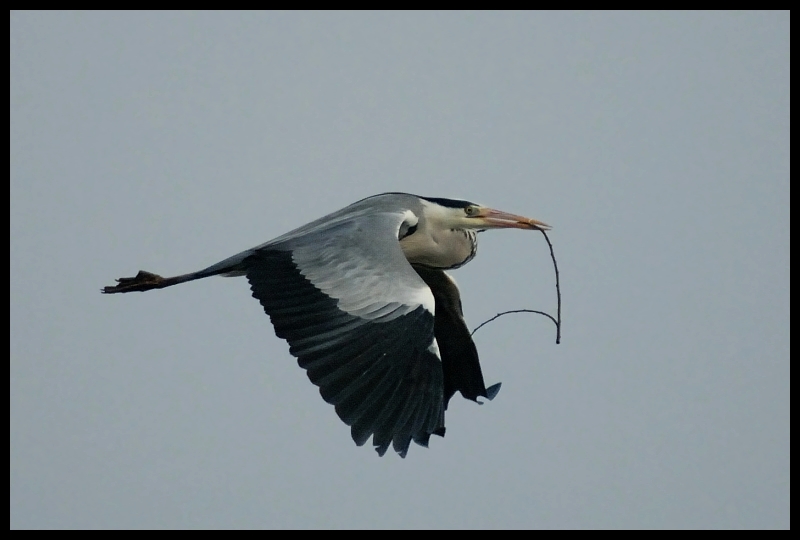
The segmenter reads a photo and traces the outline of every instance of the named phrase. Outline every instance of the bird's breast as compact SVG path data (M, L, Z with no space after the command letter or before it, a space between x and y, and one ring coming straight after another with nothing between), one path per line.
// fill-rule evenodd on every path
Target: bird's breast
M437 231L433 234L418 230L414 233L403 238L400 243L407 260L412 264L417 264L440 269L450 269L462 266L471 260L477 253L477 238L475 232L470 230L455 230Z

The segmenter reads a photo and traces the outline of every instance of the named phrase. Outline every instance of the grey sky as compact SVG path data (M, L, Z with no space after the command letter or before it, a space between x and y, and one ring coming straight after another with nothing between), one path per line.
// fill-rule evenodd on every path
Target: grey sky
M789 526L789 13L10 13L10 524L12 528L74 527L561 528L785 528ZM533 315L503 317L475 334L487 383L504 382L497 399L481 407L455 396L448 411L446 436L425 449L413 445L406 460L353 444L348 431L288 353L242 279L211 279L141 295L101 296L99 288L142 268L166 275L199 269L359 199L386 190L465 199L550 222L563 287L563 344L555 345L552 323ZM481 235L478 258L456 272L470 327L507 308L555 309L552 267L541 234L491 230Z

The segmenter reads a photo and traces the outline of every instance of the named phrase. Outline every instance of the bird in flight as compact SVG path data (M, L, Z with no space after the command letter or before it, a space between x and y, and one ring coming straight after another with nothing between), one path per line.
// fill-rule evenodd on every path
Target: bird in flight
M116 285L104 287L102 293L111 294L159 289L212 276L246 276L253 294L270 318L277 336L286 340L294 357L346 425L350 426L352 438L359 447L370 439L381 457L391 445L404 458L412 441L427 447L430 435L445 435L444 411L457 390L468 400L493 399L501 384L486 388L474 343L464 320L459 291L453 279L445 271L467 264L477 253L477 232L499 228L548 230L546 223L461 200L423 197L402 193L386 193L363 199L256 247L237 254L200 271L166 278L143 270L134 277L118 279Z

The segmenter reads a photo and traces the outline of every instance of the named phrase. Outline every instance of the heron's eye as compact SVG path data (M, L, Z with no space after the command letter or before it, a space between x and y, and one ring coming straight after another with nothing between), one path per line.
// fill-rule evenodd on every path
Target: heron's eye
M471 216L470 217L478 215L480 209L476 206L469 206L464 209L467 216Z

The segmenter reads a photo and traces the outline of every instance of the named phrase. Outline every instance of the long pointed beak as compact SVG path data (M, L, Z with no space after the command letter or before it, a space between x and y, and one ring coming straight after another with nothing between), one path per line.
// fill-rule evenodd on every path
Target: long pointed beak
M514 228L544 230L549 230L551 227L545 223L534 219L512 214L489 208L483 208L474 218L485 228Z

